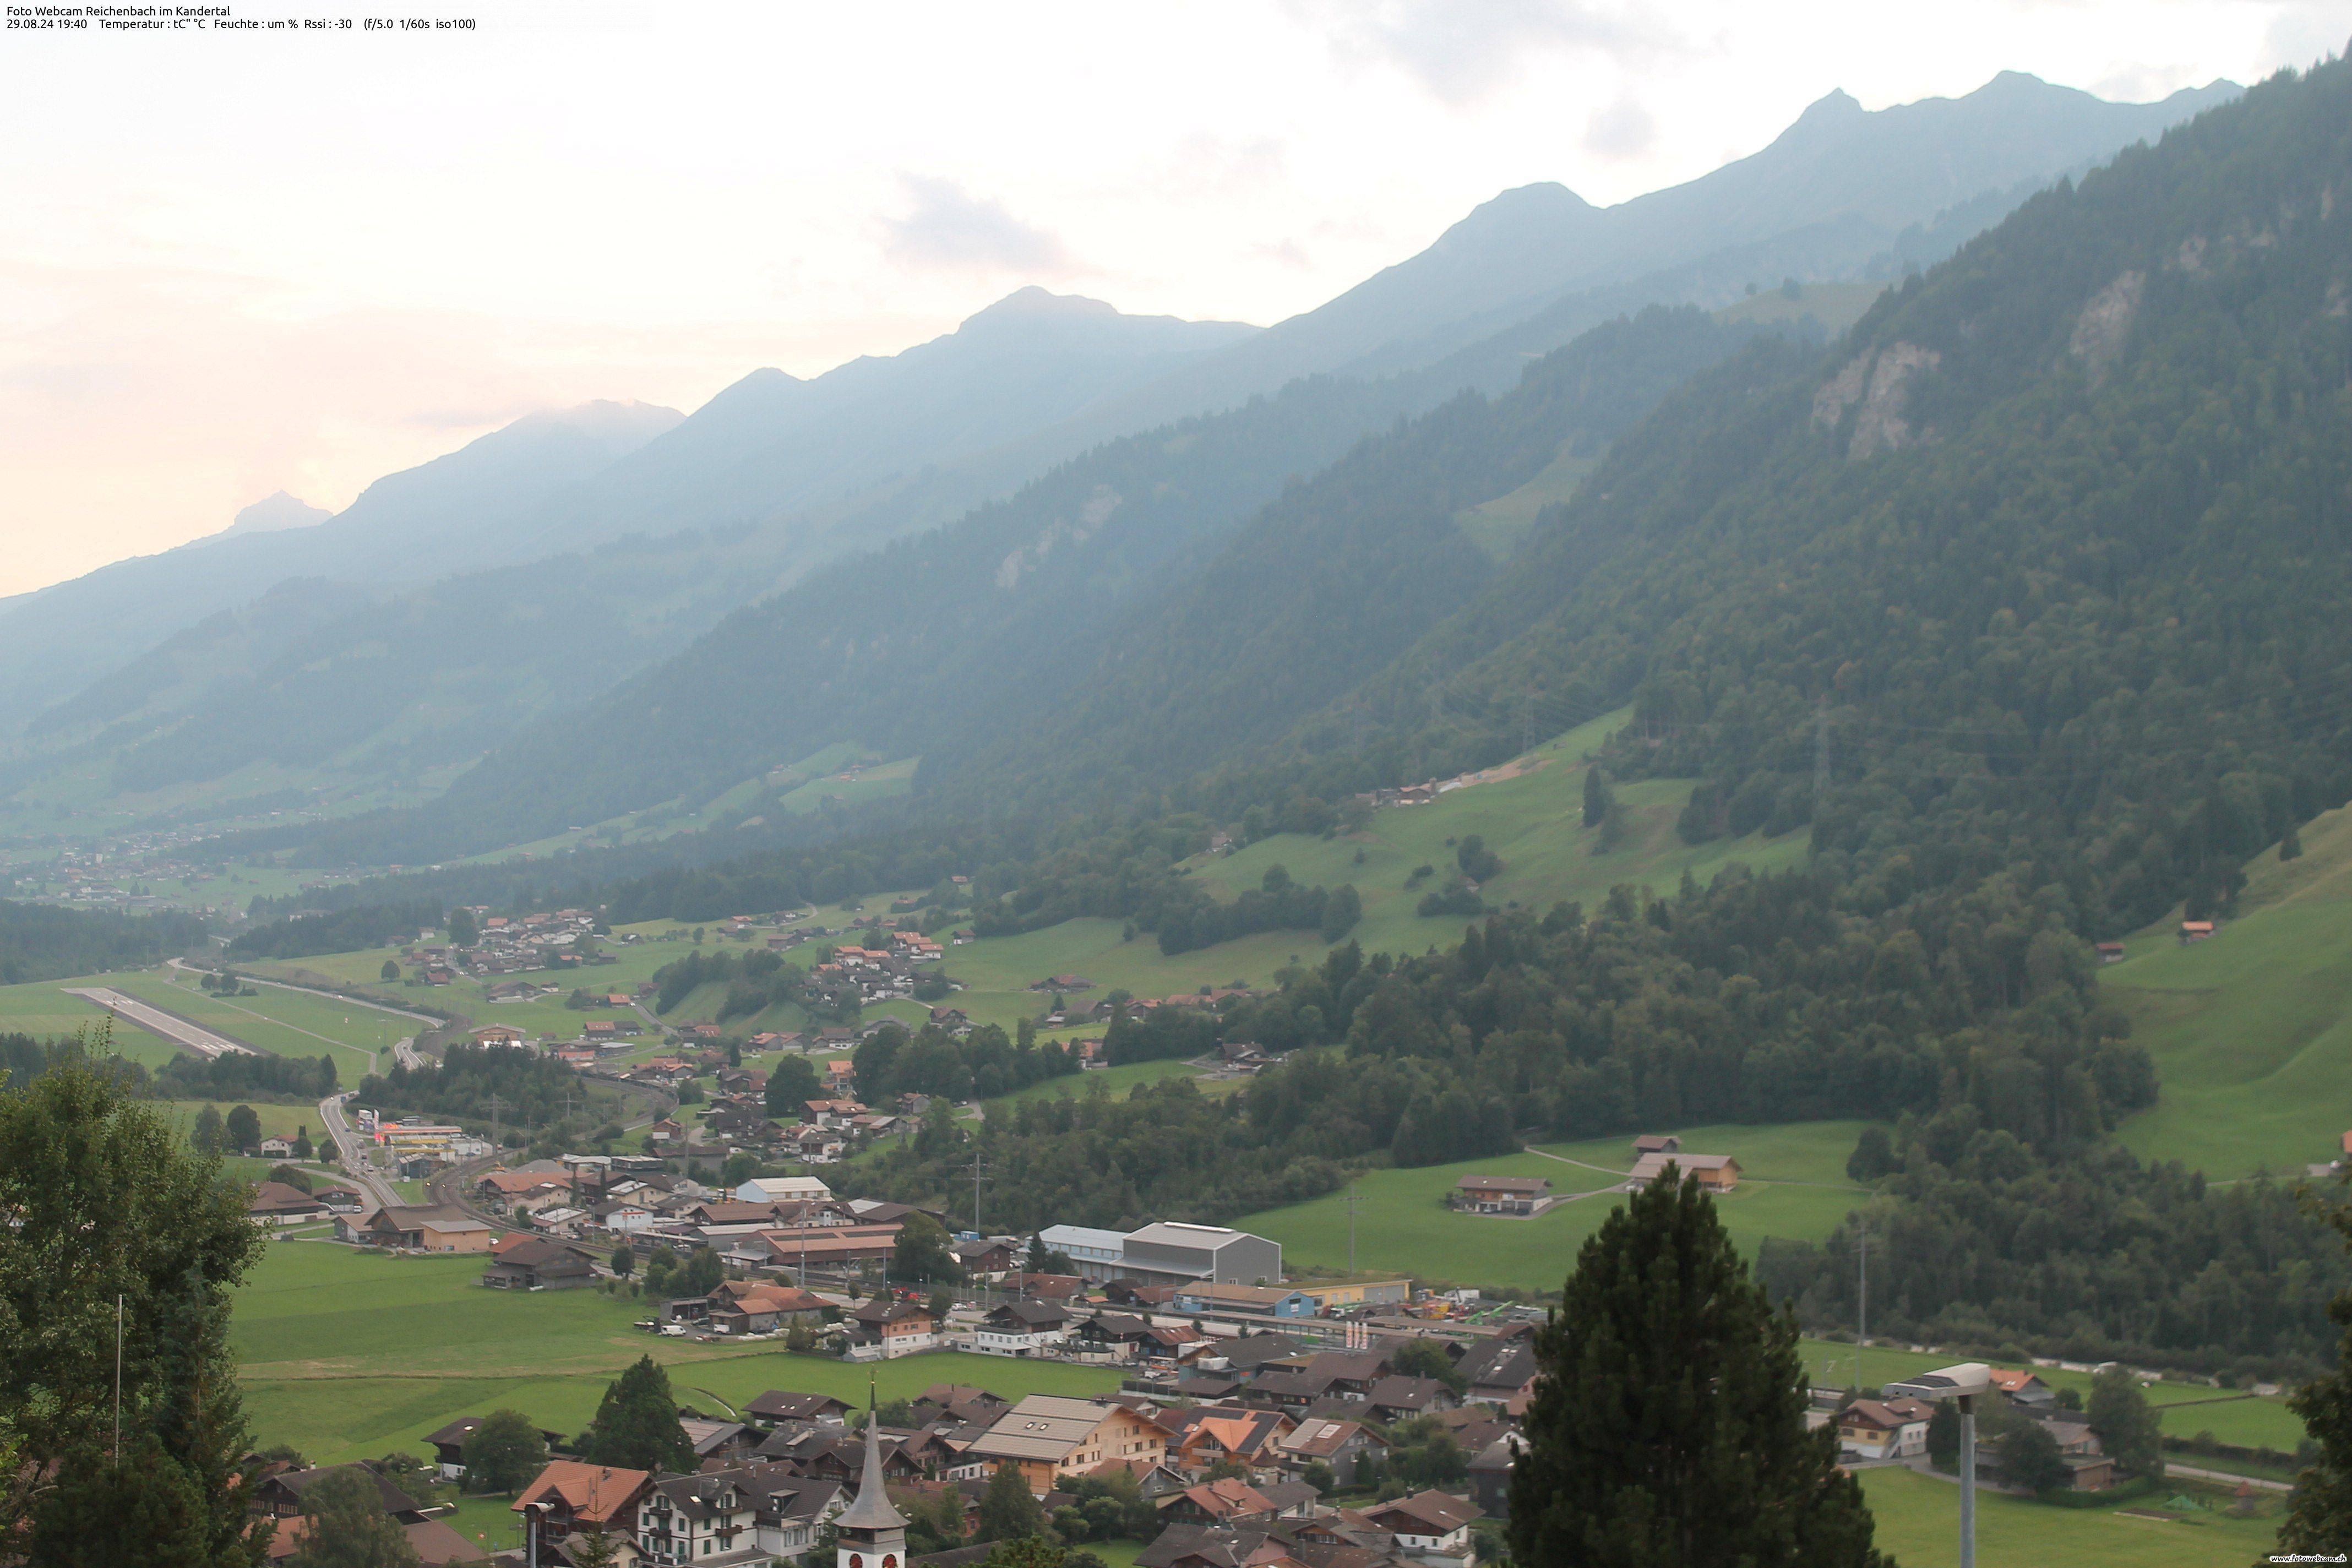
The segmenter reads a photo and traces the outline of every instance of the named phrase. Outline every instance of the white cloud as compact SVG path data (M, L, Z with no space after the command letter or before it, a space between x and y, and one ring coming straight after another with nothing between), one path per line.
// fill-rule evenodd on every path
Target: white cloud
M1643 65L1664 54L1688 52L1693 47L1655 5L1597 3L1593 0L1286 0L1286 8L1304 24L1322 33L1344 58L1380 61L1407 73L1444 103L1463 106L1517 81L1546 55L1597 56L1625 65Z
M886 249L894 259L919 268L992 273L1015 273L1033 278L1066 278L1083 269L1063 241L1050 231L1019 219L1000 200L975 196L954 180L903 174L899 178L911 207L904 216L883 219Z
M2352 5L2341 0L2308 0L2278 5L2264 33L2262 64L2267 69L2287 67L2302 69L2330 56L2342 56L2352 35Z
M1630 99L1622 99L1591 117L1580 144L1594 154L1612 160L1639 157L1650 152L1658 141L1657 122L1641 104Z

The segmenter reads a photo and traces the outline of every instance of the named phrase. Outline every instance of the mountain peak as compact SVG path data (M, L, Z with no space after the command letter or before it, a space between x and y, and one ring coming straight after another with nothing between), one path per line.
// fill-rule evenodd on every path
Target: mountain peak
M237 511L230 526L208 537L217 539L313 526L334 515L327 510L312 506L282 489Z
M1085 296L1055 294L1035 284L1023 287L974 313L961 323L964 328L985 322L1012 320L1099 318L1120 314L1114 305Z

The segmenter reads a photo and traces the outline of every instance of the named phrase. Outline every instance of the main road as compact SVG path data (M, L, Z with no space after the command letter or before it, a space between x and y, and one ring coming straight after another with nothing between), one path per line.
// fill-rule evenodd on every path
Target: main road
M348 1123L344 1114L344 1102L357 1090L349 1090L322 1099L318 1104L321 1121L337 1147L339 1159L348 1178L379 1206L399 1206L404 1201L388 1182L375 1173L368 1145Z

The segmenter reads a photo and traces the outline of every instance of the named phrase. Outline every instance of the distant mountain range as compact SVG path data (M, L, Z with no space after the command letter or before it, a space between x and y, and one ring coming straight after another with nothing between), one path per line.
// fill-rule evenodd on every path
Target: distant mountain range
M826 563L943 523L979 541L1005 535L1007 498L1036 483L1061 499L1017 525L1055 544L1064 575L1125 536L1117 565L1068 577L1093 595L1070 629L1178 604L1285 479L1323 469L1359 436L1427 413L1458 387L1503 394L1532 362L1609 319L1656 302L1721 306L1778 283L1887 277L1945 254L2039 188L2231 95L2229 83L2129 106L2009 74L1968 97L1868 112L1841 93L1821 100L1766 150L1688 184L1602 210L1555 184L1521 187L1482 205L1423 252L1274 329L1123 315L1106 304L1024 289L932 342L805 379L755 371L692 415L618 403L529 417L422 468L385 478L334 519L297 527L290 496L208 540L0 604L0 736L16 735L0 786L37 798L61 770L107 779L147 810L180 810L301 778L357 799L501 749L509 753L461 795L543 800L538 821L497 812L499 840L578 816L578 760L536 733L668 655L691 670L727 658L785 691L799 672L764 664L727 612L783 590ZM884 725L849 710L820 722L795 697L776 710L808 713L805 733L763 724L762 765ZM1097 483L1111 487L1129 520L1152 516L1153 539L1078 525ZM937 591L975 596L1020 551L997 551ZM697 764L690 785L651 776L598 797L604 806L642 788L723 788ZM1192 444L1234 456L1223 472L1182 454ZM558 781L519 767L524 756L572 770ZM1153 509L1129 488L1156 469ZM850 643L890 646L890 626Z

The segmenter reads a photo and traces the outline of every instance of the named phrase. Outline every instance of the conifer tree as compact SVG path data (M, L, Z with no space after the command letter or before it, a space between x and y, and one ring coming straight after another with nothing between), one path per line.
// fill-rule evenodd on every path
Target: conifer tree
M2281 1553L2334 1553L2352 1538L2352 1289L2338 1294L2327 1308L2331 1321L2346 1331L2339 1340L2336 1369L2299 1389L2288 1403L2320 1449L2316 1460L2299 1474L2277 1542ZM2327 1210L2327 1221L2352 1247L2352 1216L2339 1207Z
M1600 765L1596 763L1588 768L1583 791L1582 818L1584 826L1589 828L1600 826L1614 806L1614 797Z
M609 1385L589 1430L587 1457L591 1462L622 1468L684 1473L694 1469L693 1450L678 1423L677 1409L666 1372L646 1354Z
M384 1511L381 1493L373 1476L355 1465L330 1472L309 1484L302 1500L303 1533L300 1545L287 1561L287 1568L417 1568L421 1559L397 1521Z
M1535 1338L1540 1375L1526 1426L1529 1447L1514 1468L1510 1541L1515 1560L1549 1568L1702 1568L1730 1563L1771 1568L1884 1568L1857 1481L1838 1473L1834 1429L1806 1432L1803 1372L1793 1315L1772 1312L1767 1292L1751 1279L1703 1190L1672 1168L1633 1199L1586 1242L1559 1307Z
M978 1509L976 1539L985 1542L1007 1542L1042 1535L1046 1528L1046 1519L1019 1464L1001 1463L992 1478Z

